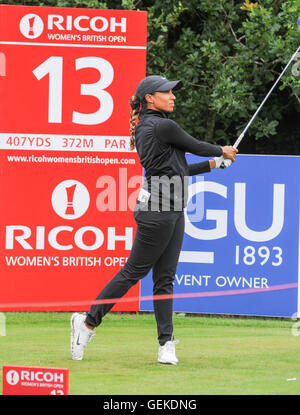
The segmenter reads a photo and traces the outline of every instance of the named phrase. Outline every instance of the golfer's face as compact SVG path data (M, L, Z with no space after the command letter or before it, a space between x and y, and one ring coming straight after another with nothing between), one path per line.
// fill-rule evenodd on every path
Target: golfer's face
M162 92L156 92L152 95L151 96L151 102L149 106L148 104L148 108L149 108L160 111L168 112L172 112L174 109L175 104L174 102L176 98L171 89L170 91Z

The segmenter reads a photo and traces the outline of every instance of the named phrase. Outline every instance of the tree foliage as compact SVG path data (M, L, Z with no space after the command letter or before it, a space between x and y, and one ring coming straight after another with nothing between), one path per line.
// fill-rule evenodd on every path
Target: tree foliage
M231 0L102 0L20 0L2 2L12 4L109 9L144 10L148 11L148 35L147 74L161 74L170 79L182 79L184 86L177 94L176 110L172 116L191 134L198 138L220 144L233 143L248 122L290 58L300 45L300 32L297 28L297 19L300 15L300 0L259 0L255 1ZM298 127L300 112L300 68L296 59L292 64L252 125L240 147L240 152L278 154L300 154L300 133Z

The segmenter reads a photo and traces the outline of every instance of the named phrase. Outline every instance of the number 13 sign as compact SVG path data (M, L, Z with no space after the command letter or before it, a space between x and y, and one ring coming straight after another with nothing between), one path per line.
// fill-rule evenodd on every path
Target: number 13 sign
M1 5L0 10L0 50L2 58L1 84L1 110L0 117L2 133L65 134L79 134L103 136L108 134L112 136L128 136L128 100L135 90L138 82L145 76L146 48L146 12L35 7Z
M75 64L76 70L87 68L98 70L100 80L91 84L85 84L81 85L81 94L90 96L98 99L99 109L92 113L82 113L73 111L72 118L72 122L79 125L95 125L102 124L110 118L113 112L113 101L112 97L105 89L111 85L114 77L114 71L112 65L105 59L98 57L83 57L75 59ZM63 91L63 57L52 56L32 71L38 80L49 74L49 92L48 123L62 123Z

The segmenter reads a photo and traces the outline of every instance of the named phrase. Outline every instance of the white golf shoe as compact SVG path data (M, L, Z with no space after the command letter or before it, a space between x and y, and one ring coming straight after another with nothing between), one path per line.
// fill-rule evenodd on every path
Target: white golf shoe
M175 353L175 344L179 343L177 341L167 341L163 346L159 346L158 355L158 361L159 363L176 365L178 362L178 360Z
M84 323L86 317L85 314L73 313L71 319L71 356L72 360L82 360L84 352L85 347L91 340L91 339L95 334L94 330L88 329Z

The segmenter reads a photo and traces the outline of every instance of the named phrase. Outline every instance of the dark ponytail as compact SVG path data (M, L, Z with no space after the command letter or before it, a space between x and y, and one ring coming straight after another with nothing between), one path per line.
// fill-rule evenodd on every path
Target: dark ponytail
M137 123L137 119L139 114L141 110L141 103L140 99L136 96L135 95L131 97L129 101L131 109L130 116L130 150L134 150L135 148L135 131Z

